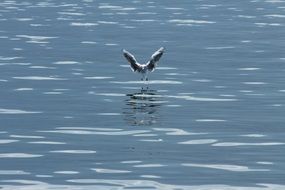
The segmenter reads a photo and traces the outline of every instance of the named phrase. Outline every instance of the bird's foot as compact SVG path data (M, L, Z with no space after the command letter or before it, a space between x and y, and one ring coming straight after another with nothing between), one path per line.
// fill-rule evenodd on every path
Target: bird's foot
M149 89L148 85L149 83L148 82L148 78L146 78L146 82L147 88L146 86L147 90Z

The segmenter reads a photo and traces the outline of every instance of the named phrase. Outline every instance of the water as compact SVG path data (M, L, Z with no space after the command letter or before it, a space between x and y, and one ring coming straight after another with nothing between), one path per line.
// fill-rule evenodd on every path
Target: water
M0 4L0 74L0 188L5 189L188 189L284 189L285 169L285 118L285 88L284 83L285 61L284 51L285 45L285 1L279 0L230 1L184 1L114 1L76 0L62 1L49 0L35 1L13 1L3 0ZM131 72L122 54L123 47L134 54L140 62L147 61L151 54L162 45L167 49L157 68L150 76L149 89L141 90L145 85L140 82L140 76Z

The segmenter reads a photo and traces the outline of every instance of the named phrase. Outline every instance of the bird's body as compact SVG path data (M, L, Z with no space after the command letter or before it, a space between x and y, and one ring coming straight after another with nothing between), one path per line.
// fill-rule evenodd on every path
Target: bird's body
M145 64L141 64L137 62L135 58L132 54L125 50L123 50L123 54L125 58L126 58L130 65L132 70L135 72L141 73L142 75L142 79L140 80L147 81L148 79L148 73L154 71L154 70L156 67L159 60L163 54L164 52L164 48L162 47L156 51L151 57L149 61Z

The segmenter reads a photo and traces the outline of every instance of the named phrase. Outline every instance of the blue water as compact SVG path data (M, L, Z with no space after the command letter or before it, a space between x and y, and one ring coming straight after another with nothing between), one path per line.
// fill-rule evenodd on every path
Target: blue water
M115 1L75 0L64 1L48 0L36 1L2 0L0 6L0 189L200 189L285 189L285 77L285 36L285 0L226 1L194 0ZM140 62L145 63L156 49L162 46L166 49L157 69L149 75L149 84L141 84L139 75L132 72L122 54L122 48L132 52Z

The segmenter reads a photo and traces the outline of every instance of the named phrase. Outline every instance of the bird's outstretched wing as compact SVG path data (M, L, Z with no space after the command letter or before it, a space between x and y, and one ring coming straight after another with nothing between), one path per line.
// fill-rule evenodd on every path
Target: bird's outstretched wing
M130 53L124 49L123 50L123 54L124 56L130 64L132 70L135 72L141 68L139 67L141 67L139 63L138 64L134 56Z
M164 48L162 47L155 52L154 53L151 57L150 61L145 65L147 65L147 69L152 72L152 70L153 72L155 68L157 64L157 63L162 56L164 52Z

